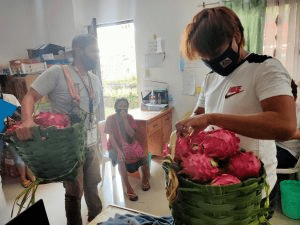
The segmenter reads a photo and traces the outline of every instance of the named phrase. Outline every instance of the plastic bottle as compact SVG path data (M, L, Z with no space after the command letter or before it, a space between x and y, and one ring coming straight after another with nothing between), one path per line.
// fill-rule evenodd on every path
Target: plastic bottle
M157 104L161 104L161 95L162 94L158 93L158 97Z
M150 96L150 104L156 104L156 98L154 94L153 89L152 92Z

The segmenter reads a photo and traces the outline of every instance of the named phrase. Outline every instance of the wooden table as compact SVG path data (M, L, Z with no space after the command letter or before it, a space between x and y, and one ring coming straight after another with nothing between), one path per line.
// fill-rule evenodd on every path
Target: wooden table
M161 111L143 111L140 109L134 109L129 111L129 114L132 115L137 122L138 127L137 129L136 136L146 153L147 154L151 151L152 155L161 156L164 146L164 144L169 142L170 135L172 131L172 114L173 108L168 108Z
M156 216L147 213L131 209L122 207L115 205L110 205L103 209L103 210L94 220L87 224L90 225L96 225L101 222L107 221L110 218L114 218L116 213L122 215L128 214L133 215L141 215L141 214L150 216L154 217Z

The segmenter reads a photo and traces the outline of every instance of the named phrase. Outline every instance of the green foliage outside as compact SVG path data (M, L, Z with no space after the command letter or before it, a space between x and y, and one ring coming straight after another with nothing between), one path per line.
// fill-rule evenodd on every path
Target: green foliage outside
M138 107L138 103L137 82L137 76L133 76L127 79L108 81L103 80L104 92L105 116L107 119L107 117L115 112L114 108L114 104L116 100L117 99L123 97L127 98L129 102L129 109L133 109Z

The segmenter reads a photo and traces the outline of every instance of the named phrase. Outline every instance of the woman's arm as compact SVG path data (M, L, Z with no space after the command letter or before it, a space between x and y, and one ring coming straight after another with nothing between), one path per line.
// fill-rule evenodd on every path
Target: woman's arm
M261 104L263 112L259 113L244 115L227 114L215 113L198 115L178 123L187 127L194 127L198 129L205 129L209 125L215 125L232 131L238 134L253 138L262 139L287 140L294 136L296 131L296 122L295 103L293 97L289 96L275 96L262 101Z
M300 130L298 130L294 133L296 134L290 139L296 139L300 140Z
M123 110L120 114L121 117L125 128L126 133L133 139L135 138L135 128L134 130L128 120L128 116L126 115L129 115L125 112Z
M123 152L119 147L119 145L118 145L116 140L114 136L114 135L109 134L109 139L112 145L113 149L115 149L117 151L118 155L118 160L123 160L121 161L125 160L125 157Z

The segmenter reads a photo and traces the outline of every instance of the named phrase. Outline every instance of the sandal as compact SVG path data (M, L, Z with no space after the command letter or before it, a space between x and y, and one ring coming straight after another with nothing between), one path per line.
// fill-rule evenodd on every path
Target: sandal
M29 180L26 179L21 181L21 185L25 188L29 187L32 182Z
M146 184L142 184L142 190L144 191L148 191L150 189L150 185L148 181Z
M130 201L137 201L138 200L138 196L134 193L130 194L131 193L127 193L127 197L128 197Z

